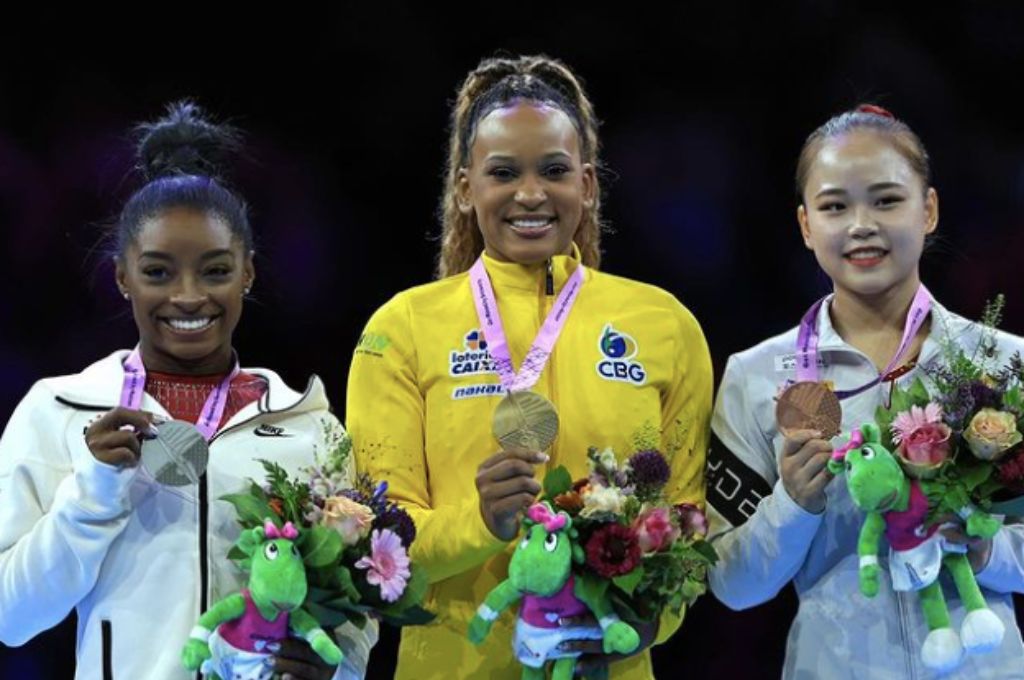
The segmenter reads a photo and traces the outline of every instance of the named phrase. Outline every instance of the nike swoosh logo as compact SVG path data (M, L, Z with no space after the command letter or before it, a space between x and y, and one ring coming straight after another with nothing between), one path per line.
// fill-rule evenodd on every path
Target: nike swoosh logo
M262 425L254 429L254 435L261 437L291 437L292 435L284 432L283 428L280 428L267 425Z

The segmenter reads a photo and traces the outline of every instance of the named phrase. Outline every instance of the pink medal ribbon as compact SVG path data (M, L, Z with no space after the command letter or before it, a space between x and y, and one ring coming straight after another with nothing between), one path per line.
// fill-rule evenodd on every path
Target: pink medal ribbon
M529 390L538 381L584 282L584 266L580 263L566 282L541 327L517 374L514 369L493 288L481 255L470 270L471 287L481 329L488 343L487 348L503 386L508 392Z
M225 411L231 381L241 372L237 360L234 367L214 389L205 401L200 417L194 425L207 442L214 436ZM141 404L146 378L146 371L137 346L124 362L124 379L120 402L122 407L138 410Z
M855 389L835 391L836 397L841 400L859 394L880 383L884 377L896 368L908 350L918 332L925 322L931 309L933 298L925 286L921 283L914 297L907 315L903 337L895 355L878 377ZM818 366L817 361L819 338L817 327L818 317L827 296L815 302L801 320L798 333L796 359L796 382L808 381L818 382Z

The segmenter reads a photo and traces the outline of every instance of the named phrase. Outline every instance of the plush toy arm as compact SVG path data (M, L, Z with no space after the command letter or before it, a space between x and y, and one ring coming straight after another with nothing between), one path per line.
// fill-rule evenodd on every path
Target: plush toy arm
M859 576L861 593L867 597L873 597L878 594L879 580L878 552L881 536L885 529L885 520L879 512L869 512L862 526L858 541L858 554L860 558L860 565Z
M588 606L598 620L603 632L603 652L608 653L632 654L638 648L640 641L638 632L629 624L620 620L607 597L608 581L586 574L576 576L574 591L577 598Z
M960 510L958 514L966 520L966 532L969 536L978 537L985 539L993 538L1003 524L1000 520L986 512L972 506L968 506Z
M491 591L480 606L470 622L468 632L468 637L473 644L478 645L487 637L494 622L503 611L520 600L523 594L512 585L510 580L506 579Z
M318 623L315 618L302 608L298 608L290 613L289 624L291 629L305 639L325 663L336 666L343 660L344 654Z
M210 658L211 654L208 643L209 636L215 628L224 622L236 619L242 616L245 610L245 599L239 592L225 598L217 603L201 616L198 624L193 630L188 641L182 651L182 663L189 670L197 670L206 659Z

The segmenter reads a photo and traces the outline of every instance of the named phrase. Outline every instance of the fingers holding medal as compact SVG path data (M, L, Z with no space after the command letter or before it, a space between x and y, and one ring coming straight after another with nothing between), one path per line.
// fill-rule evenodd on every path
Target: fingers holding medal
M799 382L786 389L779 397L776 407L776 417L780 433L785 437L780 462L780 474L785 490L794 501L807 511L817 514L824 510L826 501L825 490L832 477L826 466L833 450L829 440L839 434L842 420L842 413L838 398L827 386L817 382Z
M541 490L541 484L536 478L536 466L548 461L546 453L519 448L512 448L497 453L479 465L475 481L480 501L480 512L486 526L496 538L508 542L518 536L520 516L523 510L533 503Z
M138 463L141 453L140 439L145 436L155 436L153 415L143 411L122 407L117 407L106 413L92 423L85 432L84 437L87 445L94 458L103 463L120 467L133 466Z

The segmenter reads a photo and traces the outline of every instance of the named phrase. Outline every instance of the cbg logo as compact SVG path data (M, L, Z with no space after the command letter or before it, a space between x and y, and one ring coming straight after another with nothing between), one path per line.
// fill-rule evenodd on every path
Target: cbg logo
M604 327L599 340L599 350L605 358L596 364L596 370L603 379L632 383L638 385L642 385L647 377L643 364L633 359L638 354L638 345L635 339L629 335L613 329L610 323Z

